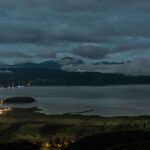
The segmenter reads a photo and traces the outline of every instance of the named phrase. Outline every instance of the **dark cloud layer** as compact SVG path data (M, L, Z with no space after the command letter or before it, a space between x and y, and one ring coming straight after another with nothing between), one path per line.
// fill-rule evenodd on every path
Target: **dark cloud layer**
M117 38L124 39L130 37L139 37L150 38L150 32L148 32L150 24L149 17L149 10L150 2L146 0L143 1L139 0L133 0L129 1L117 0L109 1L111 0L86 0L82 1L64 0L66 1L58 0L34 0L26 1L14 0L13 3L8 0L1 0L0 5L0 12L1 16L0 27L0 43L18 43L51 44L53 41L58 42L63 41L81 43L87 42L90 43L113 42L117 42Z
M45 59L50 58L56 58L56 52L52 51L48 51L50 52L40 52L35 56L41 58L47 58Z
M73 49L73 54L78 55L80 56L89 58L94 59L98 59L105 58L108 52L109 51L105 48L99 46L95 46L87 45L88 46L83 46Z
M32 56L23 52L16 51L8 50L10 51L6 50L1 50L0 53L0 57L3 58L31 58Z

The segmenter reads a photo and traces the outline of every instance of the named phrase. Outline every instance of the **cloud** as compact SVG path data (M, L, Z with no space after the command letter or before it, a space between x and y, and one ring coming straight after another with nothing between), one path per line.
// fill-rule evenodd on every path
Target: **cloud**
M26 53L22 51L7 50L0 50L0 59L1 59L0 63L1 65L4 64L14 64L28 62L32 62L33 57L32 54Z
M73 54L78 55L80 56L89 58L94 59L100 59L105 58L108 53L108 49L107 49L103 47L98 46L86 45L88 46L83 46L73 49Z
M17 51L7 50L3 51L5 50L1 50L0 53L0 57L3 58L32 58L32 56L23 52Z
M40 53L36 54L36 57L43 58L49 59L48 58L50 59L51 58L56 58L56 53L58 52L52 51L48 51L46 52L38 52Z
M149 68L150 64L150 60L148 56L147 58L143 58L137 59L137 60L119 67L120 68L116 68L116 72L117 71L121 73L129 75L134 75L136 76L139 75L137 76L142 75L150 75L150 71Z
M113 48L112 49L112 53L124 52L135 51L137 52L146 50L150 50L150 39L148 38L135 37L133 38L129 38L123 41L125 42L122 43L117 45Z
M23 1L15 0L11 4L9 0L1 0L0 12L1 16L0 27L0 43L23 43L46 44L50 44L54 42L58 42L63 41L81 43L87 42L89 43L93 42L97 43L104 42L111 42L118 39L118 38L139 36L144 37L149 37L150 33L147 31L150 25L149 16L149 8L150 2L145 0L141 2L140 0L127 1L123 1L115 0L113 2L104 0L99 1L97 0L76 1L70 0L63 1L45 0L41 1L39 0Z
M129 62L122 64L118 64L114 65L116 64L111 65L107 64L108 65L102 64L98 65L88 64L82 64L77 66L71 65L69 65L63 66L63 70L70 71L76 71L85 72L85 71L89 72L93 72L108 73L119 73L127 75L137 76L144 75L148 76L150 75L150 71L149 67L150 65L150 61L149 57L145 58L141 58L134 60L136 61Z
M148 57L146 58L140 58L136 60L129 63L124 64L120 65L116 66L118 65L112 66L102 66L99 68L101 71L101 68L109 72L118 73L120 73L128 75L132 75L136 76L143 75L150 75L150 69L149 71L150 61Z

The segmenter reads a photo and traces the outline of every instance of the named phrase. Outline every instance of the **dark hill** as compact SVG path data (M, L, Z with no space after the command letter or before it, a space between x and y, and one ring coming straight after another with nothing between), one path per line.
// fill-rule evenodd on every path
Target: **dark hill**
M3 74L5 73L0 73L0 79L1 83L0 84L3 86L9 86L13 85L14 86L21 85L25 85L42 86L61 85L80 85L95 86L112 85L131 84L150 84L150 76L128 76L121 74L102 73L90 72L69 72L60 70L43 68L33 68L14 68L8 69L14 73ZM1 72L4 69L0 69Z
M3 150L21 150L19 149L24 150L40 150L41 148L40 149L40 144L36 144L26 141L22 141L12 142L8 142L8 144L6 140L6 143L0 143L0 149Z
M118 132L101 134L85 138L75 143L66 149L67 150L146 150L150 149L150 132L142 131L125 131L123 132Z

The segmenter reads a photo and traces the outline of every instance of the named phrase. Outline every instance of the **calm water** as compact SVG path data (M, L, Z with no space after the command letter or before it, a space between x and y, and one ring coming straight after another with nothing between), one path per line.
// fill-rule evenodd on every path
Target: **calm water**
M0 89L0 94L1 98L5 98L15 96L30 96L35 98L39 101L31 104L20 104L10 105L8 106L23 107L31 107L36 106L42 109L44 113L53 114L59 114L71 112L78 112L90 109L94 109L95 110L86 114L93 114L105 116L109 116L130 115L150 115L150 85L130 85L126 86L115 86L93 87L84 86L70 87L59 86L45 87L28 87L12 89Z

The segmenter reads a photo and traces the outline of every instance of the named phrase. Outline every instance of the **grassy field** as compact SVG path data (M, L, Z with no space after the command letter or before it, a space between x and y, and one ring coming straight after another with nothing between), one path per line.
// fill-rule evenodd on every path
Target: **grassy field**
M47 148L52 146L58 149L58 147L65 147L72 142L77 141L84 137L93 135L101 133L106 133L122 131L132 131L136 130L141 131L150 131L150 116L130 117L113 117L109 118L97 116L93 116L71 115L47 115L35 112L39 110L36 108L28 109L24 109L14 108L14 110L8 113L0 114L0 143L10 142L27 141L33 143L38 143L43 144L43 147Z

